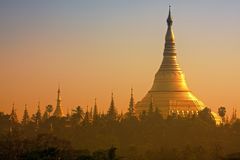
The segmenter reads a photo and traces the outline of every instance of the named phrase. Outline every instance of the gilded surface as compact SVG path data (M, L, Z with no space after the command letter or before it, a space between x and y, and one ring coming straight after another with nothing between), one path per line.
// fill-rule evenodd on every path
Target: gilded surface
M203 102L196 98L189 89L186 82L185 77L177 61L176 55L177 56L175 44L174 35L172 28L172 24L173 22L171 17L171 13L169 10L169 15L167 21L168 27L165 39L165 46L164 50L162 63L158 71L155 75L155 78L151 89L141 101L136 104L136 109L138 114L144 111L148 111L149 106L152 100L153 107L155 108L157 107L165 119L169 114L175 113L183 115L190 114L197 114L199 110L201 110L206 107Z
M58 89L57 97L57 101L56 108L53 114L53 116L58 117L63 117L64 115L62 110L61 99L60 93L61 95L60 86Z

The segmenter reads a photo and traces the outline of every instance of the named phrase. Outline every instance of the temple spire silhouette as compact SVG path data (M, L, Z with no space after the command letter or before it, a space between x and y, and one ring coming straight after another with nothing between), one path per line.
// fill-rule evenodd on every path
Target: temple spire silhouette
M134 116L135 114L135 107L133 93L133 88L131 88L131 97L130 98L128 111L130 116Z
M61 96L60 84L58 87L57 95L57 99L56 108L53 114L53 116L58 117L63 117L64 115L62 110L62 106L61 101L62 101Z

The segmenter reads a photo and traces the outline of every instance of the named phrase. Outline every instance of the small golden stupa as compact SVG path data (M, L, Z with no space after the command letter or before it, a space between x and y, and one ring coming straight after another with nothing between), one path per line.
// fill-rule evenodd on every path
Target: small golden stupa
M57 96L57 101L56 108L53 114L54 117L63 117L64 116L61 103L61 95L60 86L58 87Z

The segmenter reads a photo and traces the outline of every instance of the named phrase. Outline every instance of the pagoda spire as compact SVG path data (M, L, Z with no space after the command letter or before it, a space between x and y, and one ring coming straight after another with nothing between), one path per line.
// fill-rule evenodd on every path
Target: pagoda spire
M203 110L207 106L193 94L187 85L184 74L177 62L177 54L174 34L173 31L173 19L171 10L171 6L169 6L168 14L166 22L167 22L167 29L165 37L165 44L163 54L163 59L159 69L155 75L152 87L143 98L143 99L136 104L136 110L139 115L144 111L150 110L158 108L163 118L167 118L170 111L174 110L186 112L190 110L199 111ZM219 118L215 114L211 114L215 116L215 120L219 122ZM153 107L151 106L153 101L152 97L154 98L154 102ZM148 107L150 103L150 107Z
M175 40L173 30L172 31L173 20L171 14L171 6L169 6L169 11L167 20L167 24L168 26L165 38L165 43L164 56L176 56Z
M168 26L172 26L173 21L171 15L171 5L169 5L169 12L168 16L167 21Z
M115 106L114 103L114 96L112 91L111 96L111 106Z
M98 113L97 102L96 97L94 101L93 115L93 121L96 121L98 117Z
M37 112L35 114L34 120L37 125L39 125L40 121L41 123L42 117L42 116L40 108L40 101L38 101L37 110Z
M171 12L171 6L169 6L169 11L167 21L167 31L165 37L165 43L163 55L163 60L161 65L158 71L155 75L155 77L153 85L151 91L155 92L158 91L185 91L189 91L189 89L186 83L184 75L178 63L177 62L177 58L176 45L173 30L172 28L173 20Z
M133 88L131 88L131 95L129 105L128 112L129 110L129 115L132 116L135 114L135 108L134 103L133 92Z
M57 100L60 104L61 102L61 98L60 93L61 95L60 84L58 87L57 96Z
M117 113L118 115L114 102L114 98L113 93L112 91L111 97L111 101L110 106L108 110L107 115L108 116L110 120L116 120L117 116Z
M97 106L97 99L95 97L94 102L94 112L97 113L98 113Z
M53 115L53 116L57 117L61 117L64 116L62 109L61 100L62 102L61 95L60 85L58 86L57 97L57 102L55 111Z

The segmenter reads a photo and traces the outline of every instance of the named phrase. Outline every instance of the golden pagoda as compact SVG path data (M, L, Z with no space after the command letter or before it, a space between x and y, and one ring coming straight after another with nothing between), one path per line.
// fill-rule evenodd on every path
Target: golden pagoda
M60 86L58 87L57 96L57 101L56 108L53 114L54 117L63 117L64 115L62 110L61 99L61 95L60 97L61 91L60 90Z
M168 26L165 38L165 46L163 54L163 58L162 63L159 69L155 75L155 78L152 87L148 92L143 99L136 104L136 110L138 114L142 113L143 111L147 111L151 103L155 109L157 108L165 119L166 118L173 113L179 114L183 116L189 114L197 114L199 110L201 110L206 107L203 102L193 95L189 89L186 82L184 74L176 60L177 55L174 34L172 29L173 19L172 21L170 6L169 7L169 14L167 20L167 24ZM216 120L219 117L214 113L212 114Z

